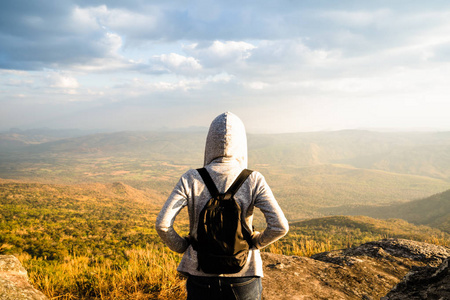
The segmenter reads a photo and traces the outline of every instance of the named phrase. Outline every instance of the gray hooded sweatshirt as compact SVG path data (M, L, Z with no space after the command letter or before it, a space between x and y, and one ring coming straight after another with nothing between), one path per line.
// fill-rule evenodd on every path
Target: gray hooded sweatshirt
M180 210L187 206L189 215L190 227L190 234L193 238L197 238L197 225L200 212L211 197L197 170L192 169L183 174L157 217L156 229L161 238L171 250L184 254L177 270L185 275L206 276L226 276L231 277L254 276L263 276L262 262L259 249L269 245L283 236L288 232L288 223L283 213L264 178L259 172L255 171L250 175L235 195L235 199L240 205L245 228L252 233L253 249L251 249L245 266L239 273L218 275L205 273L198 269L197 254L187 240L179 235L173 228L173 223ZM222 193L228 189L243 169L247 168L247 142L245 128L241 120L234 114L228 112L220 115L214 119L210 126L206 142L204 161L204 166L211 176L218 189ZM265 216L267 225L265 230L261 232L252 232L253 211L255 207L259 208Z

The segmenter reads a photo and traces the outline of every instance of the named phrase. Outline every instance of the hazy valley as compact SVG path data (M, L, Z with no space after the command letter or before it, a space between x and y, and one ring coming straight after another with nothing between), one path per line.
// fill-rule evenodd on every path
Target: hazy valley
M267 135L249 135L249 167L263 173L282 204L290 205L291 220L323 215L321 208L326 207L332 209L326 213L333 213L333 208L345 205L363 204L367 205L403 202L427 197L450 188L450 133L382 133L363 131L329 132ZM41 134L42 144L37 141L39 135L11 134L4 133L0 138L1 151L0 178L31 180L48 183L123 182L137 188L151 188L166 195L184 171L202 166L205 132L123 132L97 134L51 141Z

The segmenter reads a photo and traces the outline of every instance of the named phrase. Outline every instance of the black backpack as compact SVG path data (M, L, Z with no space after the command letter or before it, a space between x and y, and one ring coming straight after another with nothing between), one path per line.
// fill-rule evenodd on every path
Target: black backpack
M212 197L206 204L200 213L197 234L197 240L193 240L192 244L197 253L199 267L203 272L213 274L231 274L239 272L243 267L247 261L249 250L252 246L250 233L245 228L241 219L241 209L238 203L234 198L234 195L243 183L253 171L244 169L231 186L224 194L218 192L217 188L209 174L205 168L197 169L209 191Z

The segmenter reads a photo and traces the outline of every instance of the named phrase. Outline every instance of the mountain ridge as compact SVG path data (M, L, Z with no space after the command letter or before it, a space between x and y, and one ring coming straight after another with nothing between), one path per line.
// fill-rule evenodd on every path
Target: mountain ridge
M341 131L274 134L248 134L249 163L299 167L326 164L346 164L357 168L381 170L402 174L420 175L450 181L450 132L378 132L355 130L344 130ZM0 133L0 150L24 152L28 155L51 153L58 155L84 153L96 153L108 155L131 154L137 157L145 155L168 161L192 162L201 160L203 154L206 132L130 131L119 132L97 133L81 136L76 133L67 133L62 139L54 135L40 136L39 134L24 137L17 133Z

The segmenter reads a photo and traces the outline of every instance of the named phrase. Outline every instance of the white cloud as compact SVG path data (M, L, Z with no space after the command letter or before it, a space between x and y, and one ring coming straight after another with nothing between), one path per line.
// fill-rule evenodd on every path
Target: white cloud
M226 64L233 64L243 62L251 56L252 50L257 47L247 42L239 41L228 41L222 42L217 40L209 44L194 43L183 47L183 50L190 55L195 57L205 66L213 68L222 66Z
M71 89L75 89L79 87L80 86L76 78L67 74L63 74L58 72L53 72L53 71L48 73L46 77L50 87L54 88Z
M190 75L195 74L203 68L194 57L187 57L174 53L169 54L164 54L157 56L153 57L150 62L152 70L157 71L163 72L167 72L179 75Z
M102 40L102 42L106 47L109 51L110 56L118 56L118 51L122 46L122 38L117 34L109 32L107 32Z
M156 7L150 11L140 12L127 10L126 8L110 8L106 5L98 5L100 6L88 7L76 7L73 16L75 22L88 29L99 27L109 31L119 32L123 35L132 38L144 39L145 33L151 33L158 31L162 17L159 11Z
M340 57L340 52L335 50L314 49L306 45L302 39L291 39L289 40L280 40L274 41L266 40L260 42L256 50L254 50L252 60L259 63L266 64L273 64L286 63L287 65L298 64L320 64Z
M82 31L89 32L87 31L97 30L101 29L101 25L98 19L107 14L108 10L105 4L97 7L93 7L83 8L76 6L73 10L70 17L72 21L68 23L72 25L72 30Z

